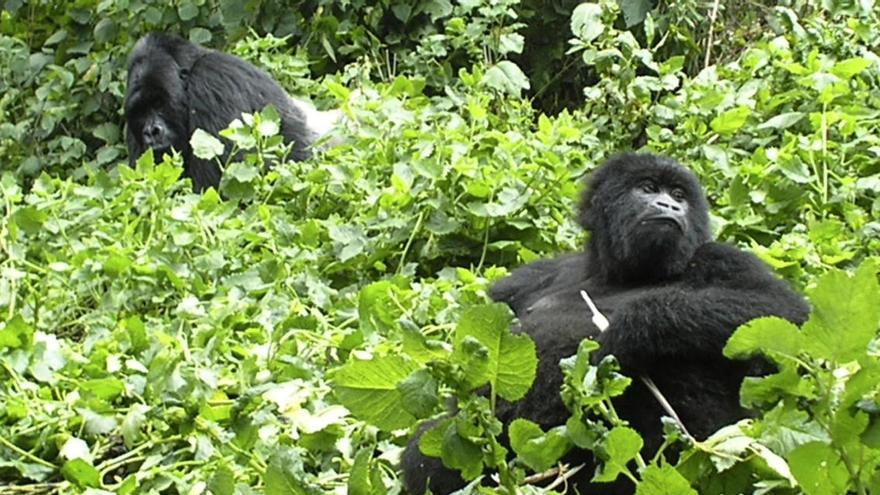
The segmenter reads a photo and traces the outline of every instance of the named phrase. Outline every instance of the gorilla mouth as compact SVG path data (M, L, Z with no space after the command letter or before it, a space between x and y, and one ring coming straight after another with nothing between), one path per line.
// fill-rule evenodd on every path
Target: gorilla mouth
M162 159L166 155L172 155L173 150L171 146L154 146L150 148L152 148L154 155L154 159L158 161Z
M645 218L639 223L642 225L649 225L670 226L675 227L679 230L683 232L684 230L684 226L680 219L672 216L662 215L653 216L651 217Z

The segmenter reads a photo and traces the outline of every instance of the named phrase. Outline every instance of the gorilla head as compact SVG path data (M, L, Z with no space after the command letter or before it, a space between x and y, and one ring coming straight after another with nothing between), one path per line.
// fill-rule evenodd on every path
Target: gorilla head
M269 75L242 59L198 46L178 37L160 33L152 33L140 39L134 47L128 61L128 80L124 106L127 122L127 138L130 160L133 164L147 148L152 148L157 158L173 149L181 153L184 160L184 175L192 178L195 191L219 186L221 171L216 162L196 158L190 149L189 140L194 130L200 128L215 135L244 113L259 111L271 104L277 109L281 119L281 132L286 143L294 144L291 155L294 160L303 160L310 156L309 146L332 126L332 122L338 118L338 112L317 112L309 104L292 99ZM229 144L221 161L226 161L230 148Z
M133 163L148 147L153 149L156 161L173 148L185 156L189 156L189 118L185 82L187 72L171 54L182 52L175 48L175 38L154 34L139 40L131 54L128 64L129 68L124 110L127 117L127 140L130 158ZM177 40L179 45L184 40Z
M668 279L680 275L698 247L710 240L708 221L708 207L699 183L693 173L667 158L641 154L624 154L611 159L592 175L583 197L579 219L581 225L592 233L587 248L590 266L595 269L594 275L608 282L640 282Z

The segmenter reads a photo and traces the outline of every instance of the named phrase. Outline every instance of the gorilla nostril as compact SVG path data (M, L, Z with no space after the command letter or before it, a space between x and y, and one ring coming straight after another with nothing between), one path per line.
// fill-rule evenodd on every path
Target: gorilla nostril
M682 211L681 207L677 204L670 202L659 200L655 202L655 206L662 210L667 210L675 212L680 212Z
M164 138L164 129L162 125L155 124L145 126L143 133L144 141L149 145L160 143Z

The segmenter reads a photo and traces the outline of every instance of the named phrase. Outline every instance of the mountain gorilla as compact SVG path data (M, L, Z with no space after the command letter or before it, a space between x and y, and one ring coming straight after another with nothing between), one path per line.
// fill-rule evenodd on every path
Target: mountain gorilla
M327 132L339 116L339 111L318 112L308 103L293 99L266 73L240 58L201 47L176 36L153 32L141 38L134 47L128 61L128 80L124 106L127 122L127 140L130 162L134 163L146 149L152 148L158 159L173 148L184 156L184 175L191 178L196 192L220 185L221 169L214 161L199 159L193 155L189 141L194 130L200 128L215 135L243 113L259 111L271 103L281 115L281 129L285 142L293 143L292 159L303 160L310 156L309 147L318 137ZM229 156L229 143L223 160Z
M521 416L547 428L564 424L569 415L559 396L563 378L558 361L575 353L582 338L596 339L601 346L594 358L598 360L611 353L617 357L625 375L650 377L672 405L691 434L700 439L748 415L738 401L740 385L745 375L762 372L761 362L736 362L725 359L721 350L736 327L756 317L777 315L800 325L810 312L804 301L752 254L710 240L707 204L696 176L671 159L645 154L625 154L613 158L592 174L582 199L579 223L591 233L584 252L537 262L521 267L490 289L491 298L508 304L519 318L521 330L535 340L539 361L535 383L529 393L517 403L500 403L497 410L504 425ZM641 381L635 380L626 393L615 402L615 408L645 439L643 454L652 455L662 443L662 408ZM464 485L457 473L443 467L439 460L421 455L415 437L406 449L402 466L408 492L421 494L428 485L434 493L447 493ZM573 451L566 460L575 464L588 464L569 483L581 493L632 493L634 486L626 479L613 484L589 484L595 465L589 452ZM603 333L592 324L589 310L579 291L586 290L611 324Z

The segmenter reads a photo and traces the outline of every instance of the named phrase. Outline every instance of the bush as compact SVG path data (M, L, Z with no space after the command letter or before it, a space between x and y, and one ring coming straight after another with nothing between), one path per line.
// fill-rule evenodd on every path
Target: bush
M815 315L801 330L763 319L742 327L727 346L730 356L762 353L778 365L779 373L744 385L742 399L762 413L758 420L733 425L701 445L682 444L679 461L660 459L628 474L643 481L639 493L869 493L877 485L876 264L880 179L878 124L880 18L869 2L839 4L833 11L810 3L720 2L714 16L702 2L600 2L583 4L522 1L274 4L201 1L168 4L116 1L67 4L8 2L0 17L0 191L0 485L29 492L296 493L383 493L399 491L395 462L417 418L436 416L449 396L460 399L458 430L466 447L452 462L472 477L497 471L502 488L511 490L529 474L549 468L589 421L605 442L633 445L638 435L621 424L595 422L589 408L607 398L608 388L584 389L588 343L568 362L574 414L571 424L546 432L521 422L511 434L516 463L505 462L491 400L472 396L485 383L500 397L514 398L532 382L526 370L506 379L484 364L535 359L528 342L509 333L506 309L487 304L485 288L514 265L580 247L584 237L571 219L581 177L613 152L636 148L668 154L695 169L708 192L718 238L746 246L798 286L808 288ZM292 92L344 110L344 143L304 162L292 163L259 122L276 118L271 111L248 117L238 131L246 156L226 165L221 191L192 195L174 158L157 164L147 155L128 168L121 111L125 57L136 38L150 30L174 30L195 41L237 54L267 69ZM622 384L612 367L600 370L614 391ZM829 466L827 479L815 476L820 463Z

